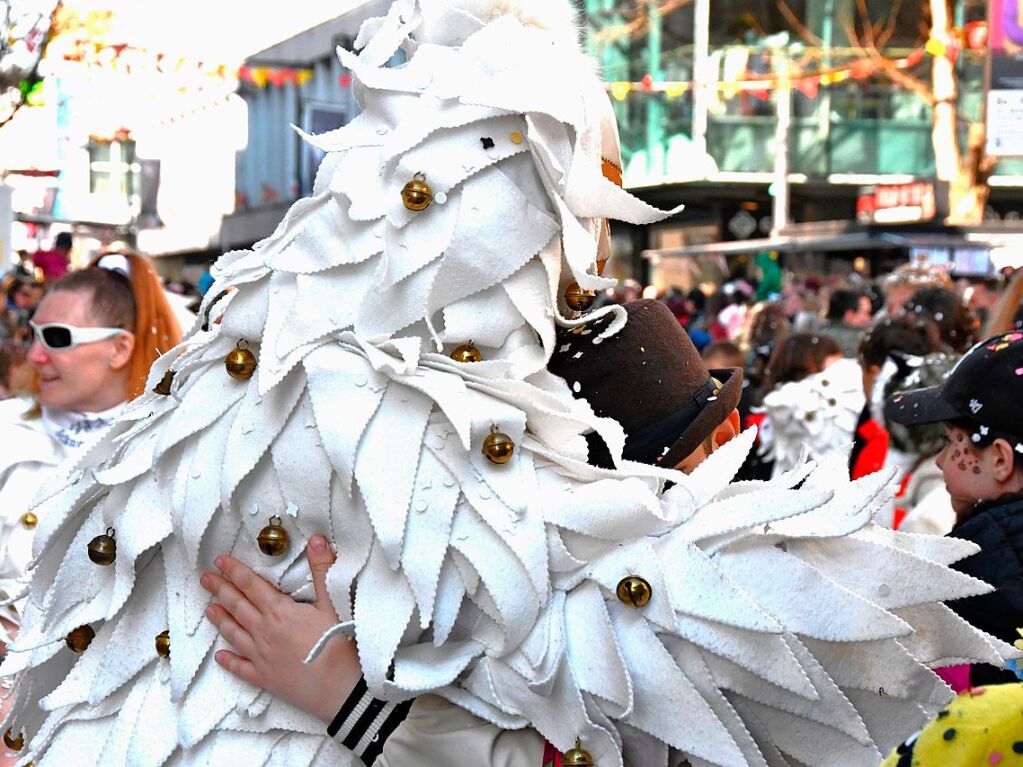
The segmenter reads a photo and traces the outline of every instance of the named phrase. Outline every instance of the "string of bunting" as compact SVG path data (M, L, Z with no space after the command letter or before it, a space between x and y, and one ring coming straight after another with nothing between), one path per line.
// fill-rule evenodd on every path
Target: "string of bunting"
M65 60L77 62L103 70L122 71L128 74L139 71L154 71L161 74L197 74L224 79L234 79L253 84L258 87L291 85L302 86L314 77L313 68L276 67L272 66L232 66L184 57L177 57L126 44L103 43L92 41L76 41L62 53Z
M760 98L767 98L770 91L789 87L811 98L815 98L821 86L829 86L852 79L863 80L873 75L880 67L871 59L864 58L855 60L844 66L819 70L814 72L787 76L776 73L739 79L707 83L706 87L719 91L726 97L731 97L741 92ZM648 73L639 82L613 81L605 83L606 88L616 100L623 101L631 93L662 93L669 99L676 98L700 86L696 81L678 81L656 80ZM915 49L903 58L891 61L894 67L902 70L914 68L924 61L925 55L956 57L959 49L932 38L923 47Z

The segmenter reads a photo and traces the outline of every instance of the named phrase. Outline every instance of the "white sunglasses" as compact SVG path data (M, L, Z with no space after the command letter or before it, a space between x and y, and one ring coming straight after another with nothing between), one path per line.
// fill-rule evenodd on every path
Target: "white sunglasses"
M61 323L54 323L40 324L30 321L30 326L43 347L50 351L62 351L109 338L128 331L122 328L104 327L89 327L83 328Z

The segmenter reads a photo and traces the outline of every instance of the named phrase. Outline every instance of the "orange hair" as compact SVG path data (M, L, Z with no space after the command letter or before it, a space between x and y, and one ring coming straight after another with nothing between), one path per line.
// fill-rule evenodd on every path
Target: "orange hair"
M135 346L128 366L129 384L129 398L133 399L144 393L150 369L154 361L161 355L177 345L181 339L180 325L166 297L158 274L149 259L135 253L117 253L128 260L130 269L130 282L135 304L135 317L134 326ZM91 262L90 267L97 267L100 257Z

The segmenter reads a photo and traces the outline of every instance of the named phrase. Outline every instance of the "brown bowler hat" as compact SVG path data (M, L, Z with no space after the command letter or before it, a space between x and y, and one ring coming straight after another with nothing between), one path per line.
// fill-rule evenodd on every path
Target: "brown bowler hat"
M598 337L611 321L609 317L599 318L582 327L559 331L558 344L547 369L565 379L576 396L587 400L597 415L616 419L626 432L624 459L672 468L695 450L738 405L742 389L742 369L708 370L694 346L669 309L657 300L638 300L624 304L629 318L624 328L610 338L599 341Z

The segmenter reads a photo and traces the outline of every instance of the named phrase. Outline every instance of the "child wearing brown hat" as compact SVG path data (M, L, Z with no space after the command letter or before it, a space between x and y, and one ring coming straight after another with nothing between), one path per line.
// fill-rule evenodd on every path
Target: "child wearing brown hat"
M886 419L902 425L945 424L946 444L935 460L942 471L957 519L950 535L978 543L982 551L955 564L955 568L995 586L995 592L954 601L948 605L971 624L1008 643L1017 639L1017 628L1023 625L1023 331L996 336L973 347L960 361L941 385L900 393L889 399L885 411ZM985 666L973 666L971 682L975 684L1012 680L1011 674Z

